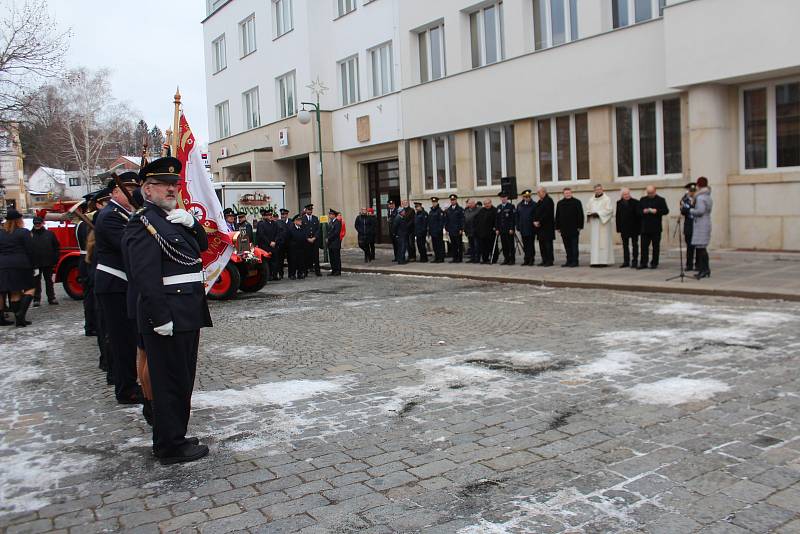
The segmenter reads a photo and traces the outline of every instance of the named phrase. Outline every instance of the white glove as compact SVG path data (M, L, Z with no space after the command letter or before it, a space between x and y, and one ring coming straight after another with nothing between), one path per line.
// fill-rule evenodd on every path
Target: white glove
M188 228L190 228L195 224L195 220L193 216L187 211L182 209L174 209L169 212L166 218L172 223L177 224L182 224Z
M33 271L33 275L34 277L38 276L40 272L39 269L34 269Z
M153 328L154 332L160 335L165 336L173 336L173 323L174 322L170 321L167 323Z

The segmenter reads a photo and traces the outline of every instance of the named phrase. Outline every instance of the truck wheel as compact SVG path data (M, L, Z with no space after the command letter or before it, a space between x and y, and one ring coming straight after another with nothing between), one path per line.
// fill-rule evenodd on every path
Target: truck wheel
M235 264L229 262L225 267L209 291L208 297L213 300L227 300L235 296L240 285L241 279L240 274Z
M83 300L84 288L82 283L78 280L79 276L79 271L78 260L65 260L59 270L58 278L62 281L63 288L69 297L75 300Z
M268 264L265 260L260 263L249 266L245 265L244 270L245 272L241 280L240 289L244 292L256 292L262 289L266 284L269 279L269 269Z

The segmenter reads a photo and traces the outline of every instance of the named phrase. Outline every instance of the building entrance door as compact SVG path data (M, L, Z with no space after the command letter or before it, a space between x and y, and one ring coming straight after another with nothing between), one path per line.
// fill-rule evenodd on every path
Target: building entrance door
M388 220L388 200L394 201L396 206L399 206L400 200L399 173L399 164L398 159L366 164L367 171L369 202L369 207L374 208L377 219L377 228L376 243L391 243L390 232L390 224Z

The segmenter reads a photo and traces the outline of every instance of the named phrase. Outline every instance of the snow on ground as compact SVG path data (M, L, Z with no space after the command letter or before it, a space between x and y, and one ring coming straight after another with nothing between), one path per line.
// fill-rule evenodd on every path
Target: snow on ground
M280 352L266 347L255 345L243 345L241 346L237 346L227 349L222 353L222 357L236 359L256 359L260 361L275 361Z
M790 314L760 311L750 312L732 307L702 305L685 302L673 302L653 310L655 314L694 317L703 317L709 319L736 323L746 327L765 327L776 326L787 322L796 321L798 318Z
M687 402L691 402L707 400L718 393L724 392L730 389L728 385L715 379L690 379L677 377L664 379L656 382L638 384L626 391L632 400L649 404L659 404L673 406Z
M619 350L608 351L605 356L575 369L575 373L586 376L595 374L610 376L623 374L627 374L633 368L635 364L641 361L640 357L632 352Z
M286 381L265 383L239 390L231 389L216 391L203 391L194 393L192 397L192 406L196 409L247 406L273 404L278 405L287 405L303 399L314 397L323 393L339 391L343 385L332 381L314 380L288 380Z

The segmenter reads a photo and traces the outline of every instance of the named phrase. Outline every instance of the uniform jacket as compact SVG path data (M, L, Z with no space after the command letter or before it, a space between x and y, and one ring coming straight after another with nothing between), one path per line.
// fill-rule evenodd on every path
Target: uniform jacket
M482 207L476 218L475 224L476 236L480 239L493 238L495 231L495 226L497 215L497 208L493 206L490 208Z
M415 233L415 237L420 237L424 238L427 236L428 222L429 217L427 212L423 209L419 211L415 211L414 215L415 223L414 229Z
M286 247L288 238L289 231L294 224L289 220L284 221L279 219L275 223L277 230L277 240L278 238L277 246L282 249Z
M342 223L339 219L334 217L329 224L328 231L326 236L328 248L331 249L341 249L341 239Z
M32 259L32 242L29 230L22 228L15 228L10 234L0 229L0 269L33 269L34 265Z
M449 206L445 212L446 219L445 222L445 230L451 235L458 235L464 228L465 217L463 208L457 204L454 206Z
M551 196L547 195L537 202L534 211L534 222L537 222L541 225L537 229L537 235L540 240L548 240L553 241L555 238L554 203Z
M31 230L32 245L32 259L34 267L50 267L58 264L60 246L55 234L43 227L40 231L35 229Z
M533 226L533 221L536 205L536 201L525 202L524 200L516 205L516 228L520 231L521 235L527 237L535 235L535 229Z
M703 188L698 190L695 196L694 206L691 211L694 221L691 243L694 246L704 248L709 246L712 226L711 215L713 204L710 188Z
M516 211L514 205L509 202L505 204L501 204L497 207L497 211L495 225L496 230L498 230L502 233L507 233L516 229Z
M406 239L408 235L408 223L402 212L398 212L392 222L391 231L392 235L400 239Z
M683 226L684 234L688 240L691 238L693 229L693 222L694 218L691 213L691 209L694 201L692 197L687 193L681 198L680 203L681 208L680 211L684 218L684 228Z
M121 243L124 230L130 218L130 213L117 203L111 201L99 212L95 221L95 255L97 267L94 276L94 282L95 294L118 293L127 293L127 280L103 270L101 265L124 273L125 267L122 254Z
M153 328L173 321L173 332L196 331L203 327L212 326L203 283L199 281L168 285L164 285L163 277L202 272L202 263L184 265L173 260L171 255L188 262L188 258L200 258L200 253L208 248L208 238L202 225L197 220L192 228L166 221L166 212L148 201L144 208L135 213L125 231L123 240L133 284L138 288L137 318L139 333L145 335L154 335ZM146 220L168 245L162 245L145 227ZM169 256L164 249L168 246Z
M441 235L445 227L446 216L445 213L440 206L435 206L430 209L428 216L428 231L431 236Z
M88 236L90 231L89 226L82 221L79 221L75 229L78 246L81 252L81 258L79 262L79 276L83 283L86 283L88 272L89 264L85 261Z
M308 227L302 225L298 227L292 223L288 230L286 235L287 243L287 248L292 251L303 251L309 244L307 239L310 235L310 231Z
M273 221L265 220L257 222L256 229L256 245L264 250L272 250L270 246L270 242L275 242L278 247L278 237L279 231L278 224Z
M464 232L468 237L473 235L475 230L474 225L475 219L481 208L475 207L471 208L464 208Z
M309 237L319 237L321 229L320 222L317 216L313 215L310 216L310 220L308 215L302 215L302 225L307 229Z
M555 228L564 236L573 236L578 234L584 225L584 214L581 201L573 197L570 199L562 198L558 203L556 208L555 223Z
M622 199L618 200L616 204L616 231L625 237L632 236L638 236L641 228L641 212L639 206L639 201L633 198L626 201Z
M641 224L641 234L657 234L662 232L662 217L668 214L669 210L666 202L664 198L656 194L652 199L644 195L639 201L639 208L642 215ZM656 214L645 213L643 211L652 208L657 210Z

